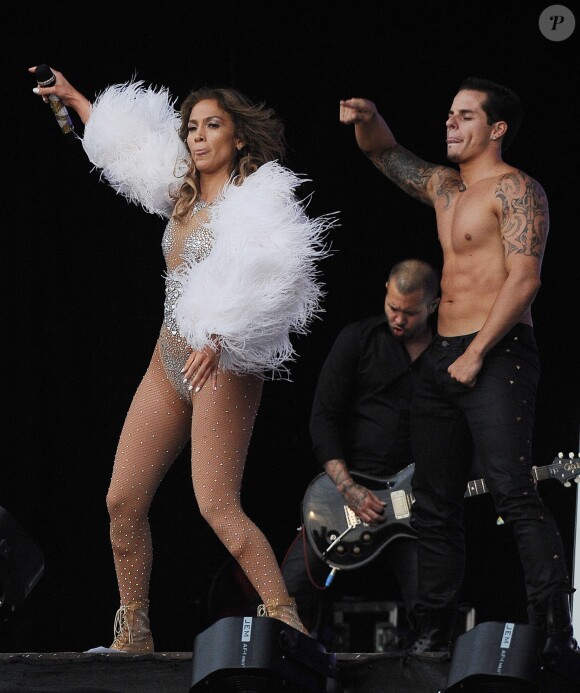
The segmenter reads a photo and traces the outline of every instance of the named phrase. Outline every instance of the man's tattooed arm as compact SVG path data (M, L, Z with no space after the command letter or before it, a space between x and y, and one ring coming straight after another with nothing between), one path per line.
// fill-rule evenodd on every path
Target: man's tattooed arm
M368 495L368 489L356 483L352 478L344 461L339 459L335 459L327 461L324 466L325 470L345 499L350 508L355 511L361 507L365 499Z
M545 193L538 182L523 172L519 171L502 176L499 180L496 189L496 197L501 201L501 230L506 258L511 255L516 254L534 257L541 261L544 253L549 227L548 205Z
M444 167L428 163L398 144L393 147L382 151L381 154L371 159L374 165L388 178L405 192L424 203L433 206L432 193L429 185L435 172L441 173Z

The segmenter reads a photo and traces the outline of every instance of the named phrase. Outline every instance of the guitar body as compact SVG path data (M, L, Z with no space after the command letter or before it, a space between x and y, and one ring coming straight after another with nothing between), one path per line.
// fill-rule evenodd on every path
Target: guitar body
M362 523L346 505L344 498L328 475L324 472L315 477L306 490L302 505L303 524L309 541L316 554L331 567L346 570L360 567L375 558L377 554L393 540L400 537L414 538L417 534L410 525L411 491L411 480L415 465L410 464L393 477L384 480L351 471L353 480L371 490L385 503L384 515L385 521L378 525L372 526ZM342 538L327 552L328 547L342 534Z
M354 472L350 472L354 481L371 490L385 503L384 521L377 525L368 525L361 522L345 503L343 496L325 472L314 478L307 488L302 503L302 520L307 539L318 557L333 568L344 570L355 569L371 561L393 540L400 537L415 538L416 534L410 523L411 508L414 500L411 489L411 481L415 464L409 464L393 477L382 479ZM566 459L560 452L550 465L532 468L535 481L555 479L565 486L571 486L571 481L580 482L580 462L578 457L571 452ZM488 492L484 479L475 479L467 483L465 498L471 497Z

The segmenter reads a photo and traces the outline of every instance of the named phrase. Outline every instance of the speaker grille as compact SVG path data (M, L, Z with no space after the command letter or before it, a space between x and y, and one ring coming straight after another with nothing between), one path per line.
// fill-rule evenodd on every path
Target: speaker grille
M463 693L542 693L540 689L532 683L520 680L502 678L492 681L487 676L483 680L475 677L463 682L457 690Z
M280 676L274 673L266 671L254 672L230 672L223 670L214 673L206 682L202 690L208 693L287 693L296 689L286 686Z

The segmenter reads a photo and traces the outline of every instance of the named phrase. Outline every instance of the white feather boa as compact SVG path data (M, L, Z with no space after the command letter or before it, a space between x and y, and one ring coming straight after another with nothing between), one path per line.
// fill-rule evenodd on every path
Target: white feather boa
M324 241L327 233L337 222L329 215L310 219L295 192L303 180L276 162L268 162L238 186L230 183L211 212L211 228L214 239L212 250L202 263L186 256L183 266L168 276L181 286L181 295L176 307L176 318L182 335L194 350L212 343L211 335L217 335L222 349L220 367L235 372L280 375L289 373L285 363L296 358L290 338L291 333L306 333L313 318L322 311L321 302L324 295L316 263L330 253ZM188 153L178 134L180 119L172 98L165 88L145 87L140 80L107 87L96 99L83 136L83 146L90 160L101 172L101 177L130 202L141 205L146 211L168 218L174 206L168 191L178 183Z
M294 173L274 161L262 166L239 186L230 183L213 211L210 224L214 238L212 250L201 263L187 257L181 268L169 276L181 285L181 296L177 303L175 313L180 332L192 348L197 349L211 342L210 335L218 335L222 351L220 367L239 373L255 372L287 373L284 362L294 359L295 353L289 333L305 333L313 317L321 311L322 287L318 279L317 261L328 255L325 239L327 232L336 223L331 216L309 218L294 191L302 182Z
M180 123L179 113L174 109L175 100L165 88L144 87L142 81L133 81L108 87L98 95L92 107L91 116L86 124L82 142L89 159L101 172L101 177L130 202L141 205L146 211L168 218L171 214L174 204L169 195L170 190L181 182L176 178L183 170L183 163L189 154L178 134Z

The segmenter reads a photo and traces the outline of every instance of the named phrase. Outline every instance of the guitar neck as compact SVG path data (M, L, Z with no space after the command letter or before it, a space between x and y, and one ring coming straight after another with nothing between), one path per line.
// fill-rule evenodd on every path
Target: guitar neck
M580 469L577 456L570 455L568 458L556 458L552 464L540 467L533 467L532 474L536 482L551 479L557 479L561 484L570 485L570 480L578 477ZM483 478L475 480L469 481L467 487L464 497L470 497L490 492Z
M489 493L485 479L473 479L467 482L467 487L463 498L471 498L474 496L480 496L485 493ZM543 481L546 479L553 479L552 466L551 464L546 467L535 467L531 470L535 481ZM409 494L409 497L411 504L416 500L413 495Z
M489 491L486 484L484 479L481 478L476 480L472 480L468 482L466 491L463 497L471 497L483 494L490 492Z
M466 491L463 497L471 497L488 493L489 490L484 479L480 478L481 479L472 480L468 482ZM542 480L551 478L550 469L549 467L537 467L533 468L532 473L536 482Z

